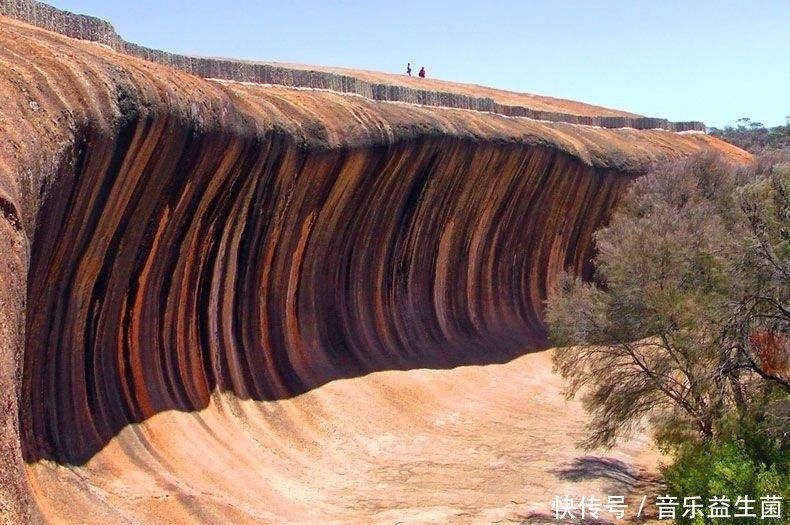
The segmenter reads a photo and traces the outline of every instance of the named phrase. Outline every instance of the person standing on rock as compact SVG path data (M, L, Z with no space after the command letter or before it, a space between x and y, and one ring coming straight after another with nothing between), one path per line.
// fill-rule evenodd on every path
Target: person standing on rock
M424 66L422 66L418 74L419 77L421 78L425 78L426 76L426 72Z
M407 66L406 71L409 77L410 76L411 78L412 74L412 70L410 64L411 63L407 63Z

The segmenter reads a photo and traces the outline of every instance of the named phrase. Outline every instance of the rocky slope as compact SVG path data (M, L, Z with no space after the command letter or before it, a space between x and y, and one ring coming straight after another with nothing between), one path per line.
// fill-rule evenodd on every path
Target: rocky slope
M567 122L611 128L628 127L639 129L659 128L680 131L692 130L706 131L702 122L672 122L662 118L650 118L626 112L550 97L510 92L483 87L458 84L449 82L383 74L375 72L290 64L253 62L206 57L182 56L124 41L107 22L93 17L66 12L32 0L1 0L0 13L76 38L97 42L122 53L166 65L201 77L267 84L330 90L356 94L376 100L396 101L426 105L469 109L549 121Z
M0 16L0 381L0 458L0 517L12 524L55 520L50 507L61 465L85 465L124 430L170 410L190 412L208 408L213 395L262 403L293 398L334 380L380 371L500 363L545 345L541 306L548 288L563 267L589 274L593 231L602 224L630 179L655 162L716 147L741 162L750 160L743 152L700 133L682 134L663 129L603 128L572 123L642 118L551 99L552 113L574 122L548 122L452 107L453 100L480 99L476 94L432 95L435 105L396 104L339 91L242 84L235 63L216 61L233 72L226 81L210 80L110 49L128 50L106 24L62 14L29 2L3 0L1 10L76 36L98 26L110 46L78 40ZM544 111L549 101L517 97L525 111ZM142 469L167 471L165 450ZM233 445L221 440L210 448L218 459ZM137 446L152 452L158 445L141 435ZM261 516L249 509L238 511L253 523ZM191 522L215 522L196 513ZM93 502L113 500L92 492ZM207 436L219 435L206 423Z

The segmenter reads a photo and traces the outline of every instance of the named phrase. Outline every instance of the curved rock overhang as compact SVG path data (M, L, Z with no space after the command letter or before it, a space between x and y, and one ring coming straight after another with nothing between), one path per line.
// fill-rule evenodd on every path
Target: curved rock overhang
M385 369L452 366L502 361L546 344L541 312L547 291L562 268L590 276L594 234L631 180L656 162L715 148L746 162L748 155L704 135L549 123L471 111L387 103L339 93L209 81L6 19L0 21L0 209L2 276L0 388L6 408L4 461L51 459L67 463L84 463L124 426L168 409L193 410L206 406L213 390L227 390L242 398L273 399L292 396L334 379ZM19 470L11 470L4 485L20 487Z

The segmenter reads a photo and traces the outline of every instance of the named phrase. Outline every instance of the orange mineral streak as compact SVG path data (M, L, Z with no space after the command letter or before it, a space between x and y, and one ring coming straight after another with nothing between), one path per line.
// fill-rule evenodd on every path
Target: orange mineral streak
M524 354L546 347L542 302L562 268L590 276L593 236L632 179L656 163L716 148L736 162L751 162L749 155L701 133L597 127L510 117L488 112L378 101L356 94L212 81L0 16L0 405L0 523L385 523L395 521L463 523L523 517L522 489L543 502L575 485L550 469L581 454L572 445L585 421L580 406L563 401L546 353ZM617 453L632 465L656 465L643 442ZM594 114L596 107L514 94L521 101ZM485 95L486 89L457 85L452 89ZM552 413L571 414L553 430Z

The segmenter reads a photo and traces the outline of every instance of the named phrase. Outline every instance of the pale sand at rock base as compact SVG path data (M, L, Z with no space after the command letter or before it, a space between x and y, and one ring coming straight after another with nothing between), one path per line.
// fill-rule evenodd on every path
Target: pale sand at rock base
M293 399L269 402L239 400L229 394L215 394L209 407L196 413L168 411L126 428L83 467L65 467L45 460L27 467L44 515L57 524L157 523L390 523L556 523L550 505L554 496L629 495L632 505L625 517L634 519L642 494L661 489L648 482L661 458L644 434L610 451L585 452L573 446L582 436L587 417L578 401L565 401L560 392L563 380L551 372L550 350L527 355L502 365L472 366L446 370L385 371L353 379L335 381ZM614 522L612 515L601 513L598 518ZM649 496L647 510L654 506L654 496Z

